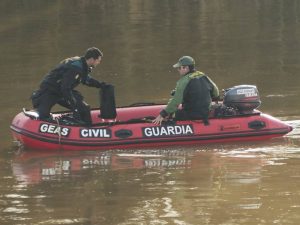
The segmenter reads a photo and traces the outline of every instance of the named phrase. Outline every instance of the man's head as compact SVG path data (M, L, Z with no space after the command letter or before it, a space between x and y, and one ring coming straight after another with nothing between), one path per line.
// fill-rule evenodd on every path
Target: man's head
M92 48L88 48L85 53L84 58L85 58L88 65L89 66L95 67L100 63L103 56L103 54L99 49L95 47L90 47Z
M180 74L180 75L184 75L195 70L195 61L192 57L188 56L184 56L180 58L177 63L172 66L175 68L177 68Z
M195 66L195 62L193 58L189 56L184 56L180 58L177 63L172 66L175 68L177 68L181 66L191 66L191 65Z

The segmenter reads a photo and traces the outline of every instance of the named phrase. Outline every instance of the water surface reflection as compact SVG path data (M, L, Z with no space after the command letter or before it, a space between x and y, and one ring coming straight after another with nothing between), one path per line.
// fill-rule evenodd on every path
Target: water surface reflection
M296 199L300 194L298 189L299 181L299 152L293 148L300 145L297 139L281 138L272 141L252 143L217 145L210 145L200 147L138 150L93 152L17 152L11 164L16 182L12 190L6 192L2 199L7 202L2 212L8 222L10 215L20 215L15 220L26 220L40 224L172 224L268 224L277 222L283 224L293 222L299 219L298 211L300 206ZM285 217L287 210L290 216ZM46 213L40 214L41 209ZM285 186L289 182L289 189Z

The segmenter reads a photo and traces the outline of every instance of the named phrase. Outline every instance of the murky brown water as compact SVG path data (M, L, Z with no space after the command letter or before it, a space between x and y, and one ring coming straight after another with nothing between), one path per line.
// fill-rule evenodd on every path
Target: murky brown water
M0 225L25 224L116 224L120 225L167 224L299 224L300 218L300 141L299 85L300 57L300 2L295 0L264 0L260 1L218 0L169 1L165 0L136 0L14 1L2 0L0 4L1 77L0 89L2 110L0 118L1 129L0 180ZM89 46L97 46L104 51L103 63L94 71L94 77L115 84L117 105L125 105L137 102L166 102L179 76L171 67L181 55L192 55L196 60L198 69L209 74L221 89L240 84L255 84L259 89L262 101L261 110L288 122L296 129L286 137L265 142L225 144L157 149L98 152L54 153L28 152L18 151L13 145L9 127L12 118L24 107L30 108L29 95L38 85L44 74L63 58L81 54ZM91 88L79 87L91 106L98 107L97 91Z

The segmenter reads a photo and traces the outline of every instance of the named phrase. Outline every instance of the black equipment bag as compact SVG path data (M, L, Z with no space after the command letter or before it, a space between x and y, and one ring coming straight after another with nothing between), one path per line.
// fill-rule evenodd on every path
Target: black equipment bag
M102 87L99 93L101 101L100 108L100 118L107 119L115 119L117 115L116 110L115 99L114 90L114 86L109 84L108 85L104 85L103 89Z

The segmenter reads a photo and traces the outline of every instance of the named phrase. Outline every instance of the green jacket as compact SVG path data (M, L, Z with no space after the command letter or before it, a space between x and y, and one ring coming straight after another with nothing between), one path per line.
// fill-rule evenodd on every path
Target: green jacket
M169 101L166 108L160 113L164 118L166 115L174 113L177 109L179 105L183 103L184 93L185 89L188 84L192 79L199 78L203 76L206 76L206 77L209 81L213 87L211 93L210 91L211 98L215 98L219 96L219 91L217 86L216 85L210 78L203 73L199 71L197 71L185 75L183 76L177 81L176 88L174 89L175 93L174 95Z

